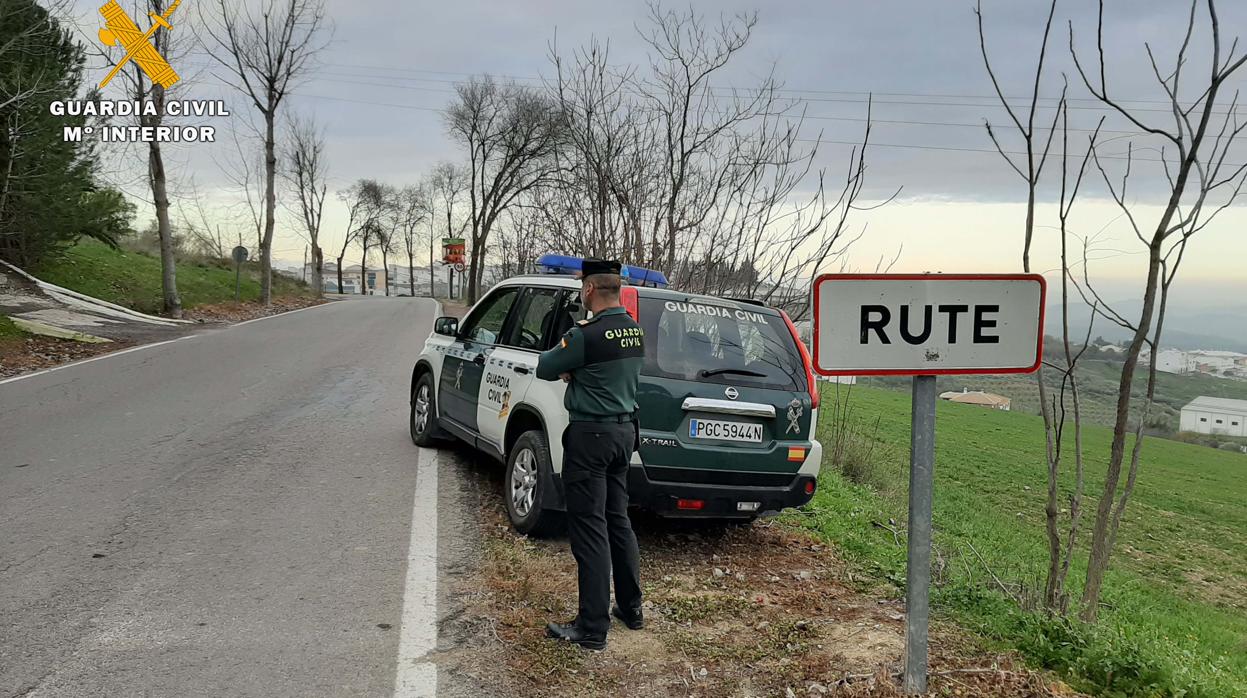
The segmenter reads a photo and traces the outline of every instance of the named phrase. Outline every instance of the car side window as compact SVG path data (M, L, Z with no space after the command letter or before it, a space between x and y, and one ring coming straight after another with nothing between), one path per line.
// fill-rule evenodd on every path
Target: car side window
M519 289L515 287L508 287L491 294L466 320L460 333L461 337L470 342L485 344L497 344L509 311L514 304L518 295Z
M552 328L556 325L555 317L560 308L560 293L559 289L530 288L526 293L505 344L526 350L543 351L553 345L555 335L552 335Z

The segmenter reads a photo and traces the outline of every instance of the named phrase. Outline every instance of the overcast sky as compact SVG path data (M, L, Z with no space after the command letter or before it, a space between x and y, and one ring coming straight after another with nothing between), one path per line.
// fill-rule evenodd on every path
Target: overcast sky
M985 118L1004 128L1007 118L993 98L978 47L970 0L825 0L814 2L699 1L690 4L707 15L758 10L759 21L750 44L715 84L748 86L773 68L794 96L808 97L807 137L824 139L820 162L835 174L842 171L849 143L860 140L869 92L875 100L868 194L877 198L902 187L902 197L882 209L857 215L853 224L869 228L850 260L858 268L873 268L878 257L904 251L895 271L1018 271L1025 196L1024 184L993 151L982 125ZM401 185L417 181L436 161L460 157L445 133L440 111L452 97L454 81L486 72L534 85L551 72L548 54L554 40L563 54L594 36L610 40L614 61L640 63L646 57L635 27L646 23L647 9L643 2L588 3L565 0L429 3L326 1L334 32L317 73L300 86L287 108L314 116L327 128L332 184L338 189L363 176ZM1110 0L1105 44L1113 92L1162 126L1169 123L1142 44L1150 41L1163 65L1171 65L1189 9L1174 0ZM1185 262L1186 297L1196 290L1240 303L1247 293L1247 213L1232 208L1194 242ZM989 47L1006 94L1021 97L1028 90L1047 2L985 1ZM1093 271L1119 293L1129 295L1145 261L1119 212L1096 183L1078 205L1073 221L1077 233L1096 237ZM1095 4L1085 0L1061 1L1050 47L1051 66L1043 95L1058 95L1063 71L1070 74L1073 127L1090 129L1103 113L1082 87L1069 58L1067 19L1072 19L1081 55L1094 61ZM232 146L226 143L172 149L182 172L193 173L197 188L217 205L230 200L220 170ZM205 58L189 56L176 68L188 77L181 98L226 98L237 119L251 107L239 95L220 89ZM1141 162L1134 190L1141 222L1153 222L1159 210L1155 166ZM1192 91L1208 66L1207 24L1202 15L1185 83ZM1221 1L1219 8L1224 36L1247 35L1247 3ZM291 233L297 221L287 213L275 248L283 259L301 261L303 242ZM1110 115L1105 154L1123 154L1133 127ZM99 25L96 2L77 2L78 23L89 41ZM1054 267L1052 231L1041 228L1040 267ZM335 207L326 220L326 249L341 235L342 213ZM1055 225L1054 206L1042 206L1040 225ZM193 31L194 9L184 9L183 25ZM1156 148L1156 140L1139 137L1136 147ZM1006 136L1006 148L1020 149L1019 139ZM1155 150L1138 152L1140 158L1158 158ZM1075 132L1070 142L1085 141L1086 133ZM1246 83L1237 75L1230 85L1236 89ZM211 121L224 132L230 120ZM142 195L141 180L127 188ZM1106 166L1117 168L1123 161L1106 159Z

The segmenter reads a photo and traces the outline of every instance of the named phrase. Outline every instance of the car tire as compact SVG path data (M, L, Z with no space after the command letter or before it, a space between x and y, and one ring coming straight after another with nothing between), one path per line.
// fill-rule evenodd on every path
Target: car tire
M507 458L503 495L511 523L518 532L528 535L541 536L556 532L559 522L559 512L553 511L548 506L554 494L550 451L544 433L538 430L530 430L522 434L511 448Z
M409 431L413 443L422 447L434 447L446 441L446 433L438 424L437 419L435 386L432 373L426 372L421 375L413 389L410 401Z

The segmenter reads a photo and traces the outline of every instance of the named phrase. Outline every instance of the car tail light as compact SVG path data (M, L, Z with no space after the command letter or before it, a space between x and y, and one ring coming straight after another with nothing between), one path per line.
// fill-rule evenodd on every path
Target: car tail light
M677 499L677 509L684 510L693 510L695 511L704 509L704 501L696 499Z
M810 480L806 482L804 489L807 495L811 495L815 492L816 484L814 480Z
M621 301L628 314L631 316L634 321L639 322L639 294L636 287L626 286L621 287Z
M820 397L817 384L812 366L812 361L807 348L801 340L798 330L786 312L780 311L796 345L800 354L806 373L808 390L811 398L811 409L818 409L820 402Z

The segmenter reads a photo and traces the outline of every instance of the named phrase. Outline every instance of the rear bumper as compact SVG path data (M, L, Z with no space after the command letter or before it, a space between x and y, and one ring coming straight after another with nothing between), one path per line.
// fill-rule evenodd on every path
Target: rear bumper
M629 492L631 505L649 510L661 516L684 518L749 518L760 515L775 514L786 508L798 507L807 503L814 496L806 491L807 484L815 481L814 476L797 473L789 485L773 487L721 485L650 480L643 465L633 464L629 470ZM680 499L702 501L701 509L682 509L677 505ZM757 510L740 510L740 502L755 502L759 504Z

